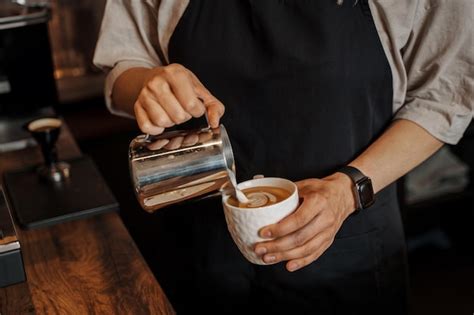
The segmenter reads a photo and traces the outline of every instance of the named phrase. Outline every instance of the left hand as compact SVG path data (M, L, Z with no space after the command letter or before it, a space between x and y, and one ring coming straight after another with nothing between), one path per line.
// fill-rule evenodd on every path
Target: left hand
M263 261L270 264L287 261L286 267L288 271L295 271L311 263L320 257L331 245L344 220L355 210L355 200L352 190L352 183L349 177L341 173L336 173L328 177L321 179L309 179L297 182L299 196L303 201L293 213L278 223L261 228L259 235L263 238L273 238L269 241L258 243L255 247L256 254L262 257Z

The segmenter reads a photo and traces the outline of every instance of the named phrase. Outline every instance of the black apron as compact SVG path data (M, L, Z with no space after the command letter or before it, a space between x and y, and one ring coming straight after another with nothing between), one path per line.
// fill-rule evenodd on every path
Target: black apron
M391 71L376 31L367 1L359 1L358 6L348 0L341 6L336 5L336 0L191 0L169 43L169 58L171 63L179 63L194 72L203 83L227 108L222 121L230 137L236 160L238 181L249 179L256 174L299 180L329 175L353 159L381 134L391 121L393 96ZM337 235L333 245L314 263L294 273L286 271L284 263L268 266L259 266L248 263L238 250L228 233L219 199L169 209L159 213L163 228L156 234L174 251L161 254L157 276L178 313L214 313L355 314L403 314L406 310L406 266L403 233L394 185L378 193L375 206L348 218Z

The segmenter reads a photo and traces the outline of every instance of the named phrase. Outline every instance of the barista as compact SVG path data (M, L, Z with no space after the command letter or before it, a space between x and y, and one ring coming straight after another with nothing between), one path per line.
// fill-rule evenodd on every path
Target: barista
M256 245L255 251L269 266L251 265L242 256L229 236L219 202L195 205L200 210L174 209L172 215L161 215L162 221L173 217L174 240L182 253L159 262L161 270L176 277L175 281L157 276L178 312L195 312L200 308L225 314L246 310L255 304L262 313L327 314L406 313L406 256L402 227L394 182L439 149L445 143L456 144L473 117L473 56L470 51L472 0L444 1L426 0L372 1L255 1L251 0L209 1L152 1L108 0L94 63L109 71L106 89L108 104L114 113L135 117L143 133L157 134L207 112L212 126L225 125L233 146L239 180L248 179L255 174L288 178L297 183L303 204L283 221L260 230L261 236L269 240ZM183 272L188 276L181 283L178 279Z

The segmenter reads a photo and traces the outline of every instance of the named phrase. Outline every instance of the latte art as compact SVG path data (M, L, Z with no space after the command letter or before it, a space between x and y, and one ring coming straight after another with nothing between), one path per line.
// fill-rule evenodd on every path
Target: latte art
M288 198L291 194L290 192L282 188L278 187L260 186L262 187L254 187L241 190L246 196L249 200L249 202L245 203L240 202L233 196L230 197L227 202L231 205L236 207L245 208L257 208L261 207L268 206L278 203Z
M266 205L270 203L274 203L277 201L277 197L274 195L270 193L266 192L253 192L255 193L250 193L246 195L249 200L249 202L245 205L250 208L261 207Z

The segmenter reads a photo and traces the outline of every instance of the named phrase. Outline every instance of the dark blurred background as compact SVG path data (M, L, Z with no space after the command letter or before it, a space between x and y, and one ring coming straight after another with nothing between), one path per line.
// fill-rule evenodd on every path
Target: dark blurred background
M474 220L474 127L472 123L462 140L457 146L447 146L432 158L399 181L400 198L408 248L410 269L410 306L412 315L431 314L474 314L474 250L472 233ZM120 204L123 221L154 272L160 273L153 264L163 253L157 253L151 243L155 241L152 236L156 225L155 217L144 212L135 200L128 173L128 143L140 132L133 120L112 116L105 107L102 94L104 77L91 63L105 0L55 0L50 2L53 14L49 24L49 31L55 70L54 74L58 96L58 100L55 109L66 121L82 151L93 158Z

